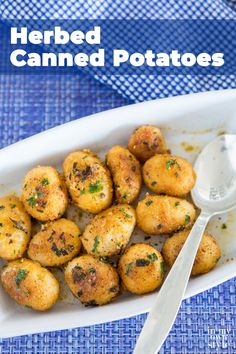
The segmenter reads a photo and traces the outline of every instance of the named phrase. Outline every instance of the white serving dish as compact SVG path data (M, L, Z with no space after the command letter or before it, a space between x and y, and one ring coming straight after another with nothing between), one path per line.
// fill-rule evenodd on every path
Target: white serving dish
M155 124L161 127L172 151L193 161L203 146L213 139L218 134L224 132L236 133L236 90L217 91L157 100L131 105L100 113L62 125L12 145L0 151L0 162L1 166L0 179L0 195L19 190L19 184L24 174L33 166L39 164L47 164L59 166L68 152L83 148L90 148L102 156L107 149L114 144L126 145L128 137L134 128L145 123ZM48 312L40 313L18 306L5 293L0 287L0 337L8 337L26 334L84 326L115 320L146 312L151 308L157 293L143 296L136 296L128 294L123 294L112 303L105 306L92 308L85 308L76 300L69 297L63 301L59 301L55 307ZM210 273L190 280L185 296L186 298L201 292L227 280L236 275L236 240L234 236L236 228L236 211L213 219L208 228L211 232L215 234L221 245L223 252L222 259L214 270ZM160 244L162 239L154 235L150 241ZM142 238L136 230L133 240ZM227 229L221 229L222 223L227 223Z

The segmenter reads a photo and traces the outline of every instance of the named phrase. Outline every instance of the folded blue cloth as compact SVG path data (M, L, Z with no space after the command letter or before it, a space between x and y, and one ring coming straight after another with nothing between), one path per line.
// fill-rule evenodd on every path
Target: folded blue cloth
M131 2L119 0L110 0L103 2L92 0L57 0L4 0L1 7L3 19L17 18L20 19L45 19L49 18L78 19L200 19L236 19L236 14L235 10L236 6L234 0L198 0L194 1L190 0L157 0L153 1L141 0L135 0ZM235 75L225 76L157 76L112 76L104 75L95 78L109 85L124 96L135 101L139 101L194 92L232 88L236 87Z

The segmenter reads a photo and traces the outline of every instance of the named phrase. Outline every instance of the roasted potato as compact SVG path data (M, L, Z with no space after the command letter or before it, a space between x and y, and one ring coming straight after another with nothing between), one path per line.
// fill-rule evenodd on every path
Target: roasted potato
M110 206L113 194L112 181L108 170L96 156L96 155L88 150L83 150L81 151L73 152L67 156L63 164L63 169L69 191L73 202L80 208L85 211L95 214Z
M193 205L187 201L183 199L167 196L148 195L138 203L136 211L137 221L138 226L145 232L153 235L157 234L161 234L172 233L184 228L191 226L196 217L196 213Z
M142 243L138 243L128 247L124 253L121 257L119 261L118 267L118 271L122 280L122 283L125 289L133 293L139 294L143 294L151 292L158 288L162 284L164 276L164 264L162 256L160 252L150 245Z
M118 203L127 203L131 205L138 196L140 192L142 182L140 164L133 154L131 154L129 150L123 147L116 145L111 148L108 152L106 157L106 161L109 168L111 172L113 178L116 197Z
M107 303L111 301L119 292L119 279L118 275L116 271L112 266L108 264L103 262L91 255L83 255L72 260L67 266L65 270L65 280L73 294L86 306L91 306L102 305Z
M135 212L133 208L127 204L120 204L112 207L100 213L93 218L91 222L87 225L83 234L81 238L83 245L87 252L92 254L96 256L109 256L119 254L121 251L128 243L135 226L136 220Z
M194 185L196 180L196 176L192 166L186 159L168 154L160 154L152 157L146 161L143 167L143 178L146 185L150 190L157 194L165 194L173 196L182 196L188 193L192 189Z
M192 270L191 275L197 275L206 273L213 269L221 256L221 251L219 246L215 238L206 232L205 232L202 238L195 260ZM162 251L165 261L170 268L173 265L185 242L188 236L190 231L182 231L175 234L171 237L166 240L163 247Z
M130 137L128 144L128 148L131 153L134 154L139 161L144 162L156 154L161 154L166 152L166 144L163 136L159 128L155 126L147 125L143 125L138 128L134 131Z
M42 230L37 233L32 239L29 245L28 251L28 255L30 259L37 261L44 266L58 266L63 264L69 261L75 257L79 252L81 248L81 242L79 237L80 231L77 225L73 222L69 220L63 218L42 226Z
M31 220L19 198L13 195L0 198L0 257L6 260L14 260L22 257L27 247L28 243L30 239L31 229Z
M4 288L9 295L20 305L40 311L44 311L52 307L56 302L59 296L59 283L49 270L45 269L37 262L26 259L20 259L9 263L1 272L1 280Z
M41 221L51 221L60 218L64 213L67 207L68 203L68 197L66 187L64 182L62 178L58 172L53 167L47 166L37 166L29 171L23 180L22 185L22 193L21 198L28 213L33 217Z

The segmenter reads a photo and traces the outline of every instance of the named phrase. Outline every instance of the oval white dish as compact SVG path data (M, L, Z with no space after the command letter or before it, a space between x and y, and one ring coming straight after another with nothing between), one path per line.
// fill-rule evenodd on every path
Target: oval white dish
M33 166L40 164L59 166L68 152L83 148L89 148L97 153L102 157L108 148L114 144L126 145L129 135L135 127L144 124L155 124L161 127L167 140L168 146L173 152L194 161L201 148L219 134L224 132L231 133L236 133L236 90L227 90L223 91L210 92L157 100L127 106L97 114L62 125L12 145L0 151L1 170L0 175L0 195L18 191L20 182L25 173ZM0 286L0 337L8 337L26 334L92 325L128 317L149 311L157 293L143 296L136 296L125 293L112 303L105 306L93 308L85 308L76 300L71 297L58 302L51 311L39 313L18 306L10 299ZM227 280L236 275L236 239L234 235L236 224L236 211L217 217L209 224L208 230L216 236L221 245L223 256L215 269L211 273L190 279L185 298L192 296ZM153 236L145 242L151 242L158 247L162 240L159 236ZM144 237L137 230L131 242Z

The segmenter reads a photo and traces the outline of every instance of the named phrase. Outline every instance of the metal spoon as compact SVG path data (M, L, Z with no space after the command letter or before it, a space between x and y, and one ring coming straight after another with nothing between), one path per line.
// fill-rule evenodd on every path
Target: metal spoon
M197 159L194 167L197 175L197 179L196 184L192 192L192 197L195 205L202 210L194 225L182 249L159 292L156 300L149 314L134 350L134 354L154 354L159 351L169 332L175 320L185 292L197 251L203 234L209 220L213 216L230 210L236 207L236 135L223 135L218 137L205 147Z

